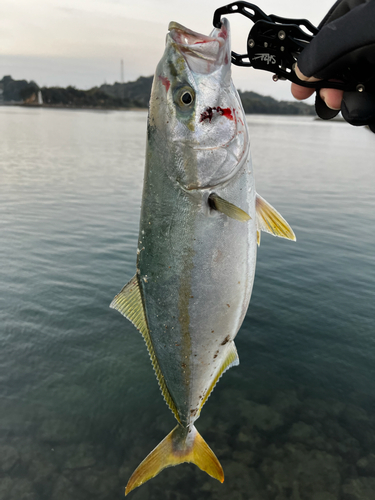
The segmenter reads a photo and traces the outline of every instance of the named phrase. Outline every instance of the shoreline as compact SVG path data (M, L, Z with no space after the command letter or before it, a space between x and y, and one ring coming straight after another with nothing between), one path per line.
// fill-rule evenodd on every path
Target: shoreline
M29 104L12 102L12 103L4 103L0 103L0 107L12 107L35 108L58 109L72 110L76 110L111 111L148 111L148 108L130 107L117 107L95 106L80 106L72 105L50 104Z
M50 104L32 104L12 102L13 103L5 102L0 103L0 107L19 107L32 109L39 108L50 109L71 110L100 111L125 111L148 112L148 108L130 107L117 107L95 106L80 106L72 105ZM281 116L310 117L315 120L324 121L324 120L319 119L319 117L311 115L297 114L292 113L288 114L284 113L251 113L245 112L245 115Z

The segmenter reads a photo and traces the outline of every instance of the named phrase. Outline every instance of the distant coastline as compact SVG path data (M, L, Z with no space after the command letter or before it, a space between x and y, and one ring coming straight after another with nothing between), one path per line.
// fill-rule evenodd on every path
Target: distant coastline
M39 87L35 81L15 80L10 76L4 76L0 81L0 105L11 105L65 109L114 110L147 110L149 101L153 77L140 77L135 81L124 83L105 84L88 90L81 90L71 86L65 88L59 87ZM251 91L239 92L245 112L246 114L299 115L315 116L315 111L313 106L300 102L279 101L269 96L264 96Z
M52 109L71 110L81 110L104 111L132 111L147 112L149 108L143 107L126 107L100 106L96 106L68 104L48 104L44 103L40 105L36 103L12 102L0 102L0 106L7 107L11 107L34 108Z

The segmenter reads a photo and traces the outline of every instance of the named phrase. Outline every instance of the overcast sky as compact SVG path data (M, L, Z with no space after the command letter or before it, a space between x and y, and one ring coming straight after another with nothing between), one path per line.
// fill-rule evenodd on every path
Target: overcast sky
M14 79L32 79L40 85L55 85L66 86L70 84L84 89L121 80L120 61L124 60L124 80L129 81L153 74L164 49L165 38L169 21L176 21L195 31L207 34L211 31L214 10L226 4L217 0L8 0L0 0L0 77L10 74ZM311 2L300 2L288 0L260 0L258 6L267 14L276 14L283 17L306 18L317 25L333 3L333 0L315 0ZM242 90L251 90L280 99L292 100L288 82L272 82L271 73L252 69L233 67L233 77L236 87ZM246 41L252 22L237 14L228 16L232 30L232 48L237 52L246 53Z

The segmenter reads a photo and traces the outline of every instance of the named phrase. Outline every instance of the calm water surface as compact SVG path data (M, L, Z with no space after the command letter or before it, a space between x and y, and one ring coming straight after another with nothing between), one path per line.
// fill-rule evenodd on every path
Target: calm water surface
M122 499L126 482L135 467L174 426L174 418L162 399L142 337L130 323L108 306L113 297L134 273L143 173L147 112L99 112L1 107L0 114L0 498L4 500ZM196 426L222 462L227 479L222 486L191 464L169 469L131 494L134 499L365 500L375 498L375 256L375 135L339 122L321 123L310 118L248 116L257 191L281 212L296 231L296 244L262 234L251 306L236 341L241 365L225 374L208 401Z

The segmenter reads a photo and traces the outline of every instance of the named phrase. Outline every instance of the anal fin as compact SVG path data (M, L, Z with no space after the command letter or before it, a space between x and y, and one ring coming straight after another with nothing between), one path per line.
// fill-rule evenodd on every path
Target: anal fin
M230 368L234 366L239 366L239 359L236 347L233 341L232 341L229 346L228 352L222 364L216 373L214 378L211 384L205 394L199 406L199 413L216 385L218 381L225 372Z

